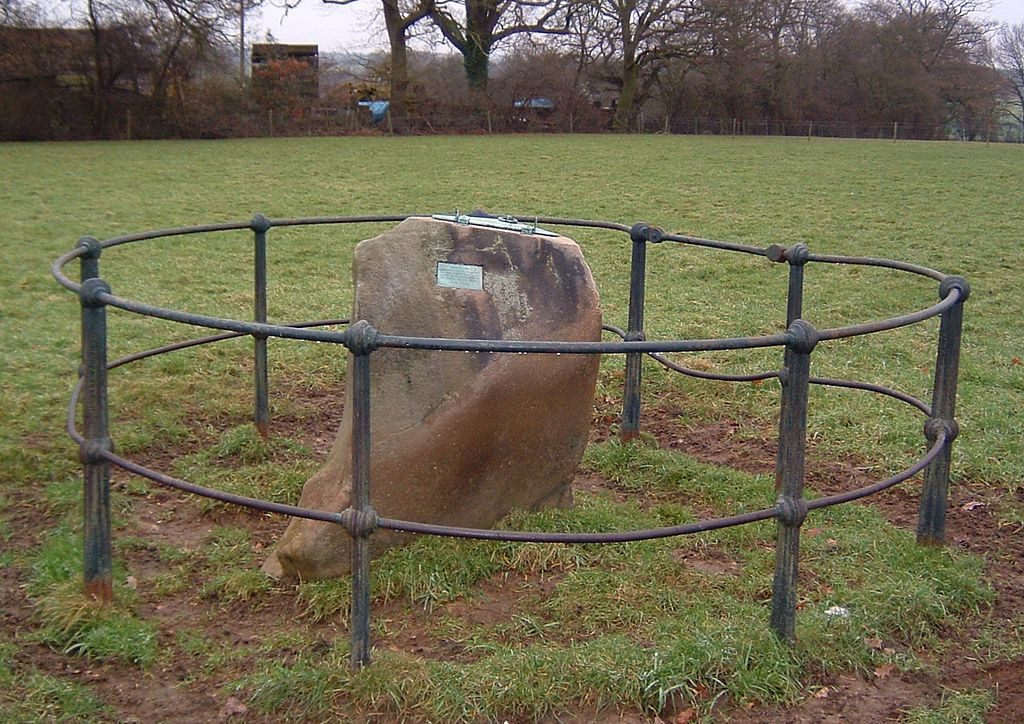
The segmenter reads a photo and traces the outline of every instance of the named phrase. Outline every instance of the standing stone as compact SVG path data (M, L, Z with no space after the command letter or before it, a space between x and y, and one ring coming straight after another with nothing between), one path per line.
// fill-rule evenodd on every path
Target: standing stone
M571 483L588 437L600 356L445 352L383 348L371 354L371 504L381 517L486 529L513 510L572 505ZM533 235L416 217L355 247L355 305L353 320L365 319L383 334L448 338L583 341L600 340L601 320L597 289L577 243L567 238ZM341 526L295 518L263 568L269 575L316 579L343 575L350 571L350 537ZM304 484L300 506L338 512L350 507L352 406L346 405L335 443L323 467ZM374 553L412 538L381 529L370 537ZM351 373L345 395L351 399Z

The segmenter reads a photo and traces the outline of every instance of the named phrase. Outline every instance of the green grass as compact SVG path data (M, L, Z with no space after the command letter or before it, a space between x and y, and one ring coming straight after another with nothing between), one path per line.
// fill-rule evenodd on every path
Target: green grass
M0 270L0 501L34 506L48 523L27 529L5 514L0 539L26 536L30 551L0 558L33 599L59 602L39 609L32 635L61 651L155 668L146 622L124 614L133 629L89 637L106 620L72 595L80 567L77 452L63 433L64 407L78 362L78 302L49 278L48 264L85 233L99 237L204 222L320 215L441 212L478 207L500 212L651 222L673 231L758 245L807 243L814 252L894 257L966 276L974 288L966 309L953 477L1015 490L1024 485L1024 386L1018 292L1024 275L1024 209L1014 200L1024 149L1006 145L671 137L482 137L0 145L6 246ZM259 709L309 717L333 712L410 711L425 719L549 716L570 707L656 710L673 696L706 710L718 694L752 702L795 701L821 670L921 666L915 650L936 645L935 630L970 616L992 599L976 559L916 547L909 532L894 530L869 508L853 505L810 516L818 534L804 536L798 647L779 647L765 631L773 530L769 523L667 542L603 548L497 545L428 540L389 554L374 569L374 603L436 618L435 634L464 651L454 662L381 649L374 666L358 675L347 671L345 646L300 645L284 660L249 647L235 660L211 642L182 639L162 656L195 658L209 677L232 677L217 666L260 660L241 685ZM162 468L203 484L290 503L315 463L285 428L267 445L248 426L252 364L248 341L236 340L137 363L110 373L112 436L119 451L140 457L159 450L178 461ZM772 483L649 449L611 445L589 451L586 463L636 502L580 495L578 511L512 516L508 527L556 530L622 529L689 521L711 510L733 513L772 505ZM786 269L757 259L663 243L648 250L648 338L770 334L784 327ZM155 304L238 318L251 317L251 233L240 232L148 242L106 250L100 268L115 293ZM270 233L270 319L287 321L346 316L350 307L352 246L384 226L277 228ZM881 475L907 466L922 449L921 417L900 403L854 391L813 389L809 433L818 450L865 459ZM250 534L225 523L195 553L167 546L149 551L118 542L118 555L146 552L164 565L151 590L167 596L198 595L207 607L255 607L269 595L284 595L255 573L261 556ZM936 284L880 269L808 266L805 316L819 328L848 324L920 308L936 299ZM934 363L937 323L817 347L812 372L892 385L927 399ZM680 408L685 421L740 419L757 429L774 424L778 384L733 386L669 376L648 365L644 385L650 400ZM346 360L336 347L270 340L271 397L275 419L309 413L288 398L299 391L340 389ZM606 322L626 324L629 242L623 236L581 229L577 237L598 280ZM454 600L474 604L484 588L516 581L552 580L550 594L524 593L507 621L475 625L448 611ZM192 328L110 312L110 357L201 334ZM319 627L345 618L348 582L304 583L296 592L296 616ZM18 668L14 688L23 704L46 719L77 711L58 691L61 679ZM780 352L679 354L680 362L718 371L776 369ZM139 536L132 509L154 486L117 482L115 539ZM984 629L977 645L999 659L1021 647L994 627ZM621 387L622 359L604 360L600 390L613 408ZM679 563L711 554L729 564L721 576ZM374 621L375 640L388 641L408 624L395 618ZM1000 514L1008 525L1019 523L1019 511L1009 504ZM849 619L824 615L833 604L848 608ZM224 507L195 502L204 515L221 515ZM864 639L885 638L887 654L865 645ZM130 615L132 595L122 587L123 612Z
M722 696L753 704L794 702L805 696L807 675L852 670L867 674L884 663L912 671L923 666L914 651L939 645L938 630L954 618L975 615L992 601L993 593L982 581L981 560L944 550L917 546L909 532L896 530L870 508L853 506L812 513L803 549L804 576L797 647L781 645L764 625L772 566L773 526L755 525L698 537L608 546L542 546L425 539L385 555L373 566L375 607L401 597L430 612L430 633L462 654L458 662L394 652L387 642L401 631L401 621L377 626L374 635L381 645L372 668L354 676L349 670L344 646L302 654L288 663L268 662L236 683L261 710L301 717L380 709L435 720L557 717L567 709L634 708L655 713L672 701L706 711ZM771 479L704 464L649 447L606 443L591 449L587 465L645 501L685 491L689 502L719 511L761 507L774 497ZM674 524L694 517L691 508L677 504L616 503L607 496L579 494L576 509L513 515L503 523L509 528L547 531L624 530ZM349 580L303 583L298 596L308 618L319 620L348 616ZM454 601L470 611L489 600L479 587L486 582L502 588L489 596L517 598L513 614L491 624L478 624L447 605ZM515 581L547 579L555 583L543 597ZM849 615L837 618L826 611L841 605Z
M238 528L219 528L213 532L200 554L206 559L203 573L206 581L202 587L203 595L225 602L240 601L245 602L267 593L273 589L273 581L259 570L258 561L252 547L248 531Z
M27 565L28 582L25 590L34 600L39 627L29 638L65 653L103 661L115 660L144 668L150 667L156 656L156 626L139 618L132 611L132 591L124 586L123 566L118 563L115 573L118 602L113 606L104 606L81 593L82 551L81 534L74 532L66 522L45 536L42 544L33 553Z
M138 618L130 608L130 591L122 589L117 590L118 600L117 605L106 605L82 595L80 582L75 580L49 590L37 602L37 612L41 627L29 638L47 645L62 653L99 661L116 661L146 669L153 663L157 655L157 628L153 623Z
M994 705L997 697L996 692L985 690L970 690L964 691L943 689L940 705L933 708L915 708L908 711L904 721L908 724L984 724L986 711Z
M88 687L66 678L49 675L33 667L20 664L16 659L17 645L0 635L0 719L11 722L48 721L69 722L88 722L109 720L110 710Z
M306 139L188 143L10 145L0 148L9 180L0 196L13 213L7 236L18 241L4 275L5 344L0 359L11 370L29 354L34 364L1 411L6 448L27 433L56 429L64 390L54 384L74 367L75 303L46 277L45 265L84 233L106 236L148 228L247 218L256 210L274 217L340 213L429 212L481 206L495 210L649 221L677 231L756 244L807 242L817 252L891 256L966 275L975 288L967 309L960 415L964 433L956 449L962 473L1017 484L1024 476L1021 423L1008 412L1024 405L1024 382L1014 314L1013 280L1023 261L1024 213L1001 190L1015 178L1021 149L1006 145L896 144L847 141L805 143L794 139L518 137L514 138ZM723 336L774 331L783 323L785 269L733 254L664 245L650 249L649 336ZM108 250L100 266L117 293L196 311L247 316L251 313L248 233L209 235L200 241L166 240ZM127 438L153 428L184 436L197 419L242 414L248 404L248 377L242 341L139 364L155 379L125 370L113 374L112 404ZM280 321L344 315L350 302L348 265L353 244L380 226L274 229L270 236L271 317ZM933 283L881 270L809 267L805 316L822 327L870 319L929 304L937 295ZM821 390L815 394L811 422L825 445L880 455L893 466L921 441L917 415L863 393ZM925 396L934 359L935 324L873 338L823 346L815 353L815 371L890 383ZM624 322L629 244L620 236L588 231L578 233L598 280L608 321ZM777 393L773 385L726 388L716 383L676 381L692 400L694 416L725 413L770 415ZM314 386L339 378L343 358L318 345L272 342L275 378ZM117 314L112 326L112 355L191 333L186 328ZM777 353L705 354L705 362L719 369L776 367ZM20 453L34 461L63 449L58 433ZM530 160L501 174L480 160L490 156ZM837 434L852 424L860 429L861 441ZM161 173L163 161L177 163L178 174ZM35 465L23 462L20 476L32 476Z

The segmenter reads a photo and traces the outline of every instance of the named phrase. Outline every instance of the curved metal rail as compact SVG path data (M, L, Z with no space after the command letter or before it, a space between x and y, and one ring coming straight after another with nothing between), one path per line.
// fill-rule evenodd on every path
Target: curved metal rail
M313 225L397 222L426 214L318 217L271 220L257 214L251 221L173 228L115 237L101 242L87 237L51 265L56 281L80 297L83 331L83 375L71 394L66 421L67 433L80 447L86 477L86 589L102 597L110 596L109 508L108 490L110 464L176 490L267 512L332 523L344 527L353 539L352 664L360 667L369 661L369 572L368 537L377 529L461 538L538 543L589 544L622 543L705 532L775 518L779 526L771 625L782 638L794 637L799 529L808 511L867 497L926 472L917 537L923 542L940 542L943 535L951 444L957 433L954 411L962 306L970 290L965 280L920 265L878 258L811 254L805 245L760 247L668 233L650 225L551 217L529 217L539 224L599 229L629 234L632 251L628 330L608 324L603 327L620 341L577 342L524 340L445 339L390 334L343 318L273 325L266 318L266 235L271 228ZM625 440L635 434L639 420L640 358L646 354L668 369L698 379L739 382L780 379L782 390L776 484L778 499L773 507L693 523L645 530L577 533L464 528L379 517L370 505L369 366L373 351L383 348L500 353L626 355L626 380L621 431ZM246 336L254 338L256 358L256 421L263 433L267 417L266 339L270 337L342 344L353 354L353 385L353 494L351 507L343 511L324 511L266 501L205 487L167 475L114 453L109 437L106 404L107 371L161 354ZM646 246L666 242L753 255L789 265L786 330L770 335L710 339L646 340L643 329ZM254 233L255 320L239 320L170 309L115 295L99 275L98 259L104 249L148 240L249 229ZM867 391L897 399L927 416L925 455L901 472L877 483L809 501L802 493L808 386L812 384ZM809 263L872 266L922 276L939 282L939 302L889 318L818 331L802 318L804 270ZM932 405L904 392L866 382L810 376L810 356L816 344L910 326L938 316L941 321ZM106 362L106 307L220 331L214 334L150 349ZM721 373L690 369L666 357L669 353L785 347L781 369L750 373ZM64 266L77 259L82 265L81 283L66 276ZM83 400L85 431L76 428L76 409ZM340 332L321 328L348 325Z

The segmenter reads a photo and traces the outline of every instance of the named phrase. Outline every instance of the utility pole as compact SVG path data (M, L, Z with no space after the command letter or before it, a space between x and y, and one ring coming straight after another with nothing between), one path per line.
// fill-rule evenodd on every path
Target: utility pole
M245 0L239 0L239 23L240 27L239 40L239 85L244 87L246 80L245 34Z

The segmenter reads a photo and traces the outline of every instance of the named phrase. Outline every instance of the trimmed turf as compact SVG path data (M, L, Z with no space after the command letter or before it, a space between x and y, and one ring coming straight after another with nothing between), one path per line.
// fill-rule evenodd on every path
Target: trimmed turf
M77 576L76 452L62 432L63 409L77 363L77 301L49 279L48 264L84 233L104 237L146 229L271 216L447 212L478 207L504 213L647 221L673 231L758 245L806 243L816 252L894 257L966 276L974 287L966 315L954 476L1014 489L1024 480L1024 378L1018 299L1024 265L1024 210L1017 200L1023 149L1009 145L671 137L548 137L315 139L1 145L6 246L0 272L0 364L5 371L0 408L0 498L54 511L54 530L21 554L0 557L40 600ZM860 506L822 514L830 533L804 541L814 585L802 587L801 646L790 652L766 635L765 587L771 583L770 524L702 537L737 566L738 574L706 581L685 568L676 581L663 579L697 540L593 550L426 542L375 567L377 603L405 599L414 607L443 607L455 599L474 600L483 582L504 574L559 575L549 600L527 603L505 626L473 627L452 614L438 621L467 659L444 663L390 651L361 676L346 671L344 644L264 664L267 652L252 648L222 660L251 673L238 684L259 708L320 715L332 711L413 711L424 718L543 716L571 707L617 706L656 710L673 698L705 707L721 692L743 701L792 701L815 670L918 663L912 648L930 643L936 628L990 600L976 560L925 550ZM111 374L112 437L123 452L144 451L154 444L192 449L169 471L247 494L289 501L314 465L300 445L284 438L264 447L246 424L251 395L247 342L236 341L139 364ZM649 249L649 338L730 336L778 332L785 320L785 269L758 259L665 244ZM101 272L118 294L162 305L241 318L251 315L251 233L160 240L106 251ZM274 322L344 316L349 309L351 247L381 226L274 229L270 234L270 314ZM873 462L879 475L906 466L922 449L921 417L907 407L858 392L813 390L809 429L818 448ZM726 512L772 504L771 481L695 464L658 451L607 445L590 451L588 466L630 492L653 496L697 493L699 505ZM804 315L819 328L858 322L928 306L936 297L936 284L892 272L810 266ZM930 387L937 324L818 347L813 372L889 384L923 397ZM247 575L258 560L243 529L216 530L201 555L161 549L168 570L139 590L184 596L190 570L203 570L202 600L256 605L268 592L267 582ZM41 607L35 636L64 651L149 665L154 653L146 623L128 615L130 631L88 638L99 618L60 598L58 607ZM731 386L649 375L648 393L683 403L691 419L749 418L769 426L779 400L777 384ZM276 416L306 414L287 395L339 383L344 355L323 345L271 342L272 397ZM670 499L646 508L583 495L578 512L512 518L510 527L568 529L666 524L692 519L695 511ZM626 237L589 230L577 234L601 288L606 321L624 326L629 252ZM196 330L112 312L111 357L197 334ZM683 364L722 371L777 369L780 355L775 351L681 356ZM347 603L344 584L300 587L296 602L310 619L338 615ZM180 635L167 655L221 662L222 652ZM50 683L28 669L15 671L11 686L51 702ZM617 395L621 359L604 362L601 393ZM130 548L130 499L146 490L126 489L120 546ZM854 622L838 623L824 612L838 603L858 612ZM863 643L881 636L896 646L886 655ZM14 536L14 523L0 520L0 537Z

